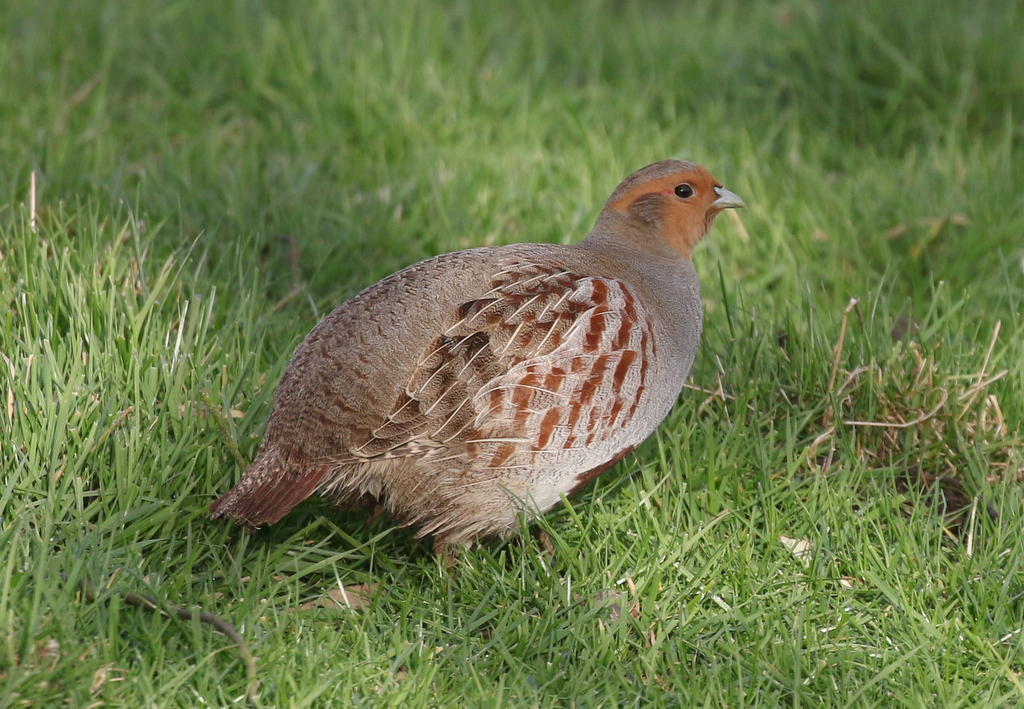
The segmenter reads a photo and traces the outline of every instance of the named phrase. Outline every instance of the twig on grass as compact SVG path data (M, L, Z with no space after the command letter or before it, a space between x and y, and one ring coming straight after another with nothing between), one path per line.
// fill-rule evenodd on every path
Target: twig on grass
M817 450L820 444L829 439L835 432L835 426L830 426L827 430L815 438L807 449L806 455L808 467L813 468L817 455ZM831 465L834 446L831 446L829 456L825 464L821 465L821 470L824 471Z
M859 304L859 298L851 298L843 312L839 336L834 351L834 359L827 390L830 395L833 390L838 372L844 345L849 313ZM833 408L830 407L825 410L822 423L824 427L830 426L833 414Z
M844 425L892 428L902 429L920 424L932 418L942 409L949 397L947 389L940 389L942 395L938 404L928 413L923 415L912 421L895 423L891 422L859 421L844 421Z
M212 627L227 637L236 645L241 660L245 668L247 680L246 698L250 706L259 707L257 669L256 662L243 637L233 626L214 614L167 604L162 604L152 596L132 592L112 591L122 598L126 604L156 613L164 613L188 621L197 620ZM91 583L86 579L82 579L77 583L86 600L91 603L97 601L97 593Z
M288 293L277 301L269 310L268 314L273 314L289 302L296 296L304 292L305 288L303 285L296 284L291 287Z
M841 356L843 349L849 313L859 304L859 298L851 298L844 311L842 316L840 332L838 340L834 350L834 359L829 382L828 390L832 391L838 372Z
M683 388L710 395L713 397L721 397L727 400L735 400L735 397L729 394L725 393L721 386L720 379L719 382L719 387L715 390L711 390L688 383L684 383Z
M985 374L1001 328L1001 321L997 321L995 325L990 343L982 364L981 370L975 375L977 379L974 385L961 395L960 400L968 398L967 402L956 419L960 421L973 404L977 397L983 389L993 382L1005 375L1007 372L1005 371L995 376L989 381L985 381Z

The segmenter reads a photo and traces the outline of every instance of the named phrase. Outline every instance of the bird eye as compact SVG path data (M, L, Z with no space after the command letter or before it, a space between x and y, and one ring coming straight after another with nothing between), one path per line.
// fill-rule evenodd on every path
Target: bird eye
M674 193L678 198L687 199L693 196L695 192L694 188L688 183L683 183L674 187Z

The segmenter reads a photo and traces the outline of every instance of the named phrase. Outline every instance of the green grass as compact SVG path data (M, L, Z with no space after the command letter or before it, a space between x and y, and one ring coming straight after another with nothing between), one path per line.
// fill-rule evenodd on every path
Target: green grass
M0 13L0 706L241 706L247 679L236 649L208 626L128 607L121 592L218 614L241 631L257 658L261 703L281 707L402 706L1002 707L1024 705L1024 445L1024 42L1024 13L1016 2L715 2L447 3L134 2L9 0ZM407 531L308 502L277 525L252 535L207 518L206 508L256 452L275 386L294 344L334 305L392 270L438 252L491 243L579 240L611 191L629 171L665 156L697 159L750 205L736 220L723 216L695 258L704 286L706 330L691 384L657 434L630 458L516 539L480 544L449 571ZM956 478L976 501L959 520L941 515L941 494L913 482L917 472ZM299 608L339 585L376 588L372 604L359 609ZM38 230L28 223L28 183L38 173ZM793 555L781 538L810 543L806 557ZM78 584L99 590L91 603Z

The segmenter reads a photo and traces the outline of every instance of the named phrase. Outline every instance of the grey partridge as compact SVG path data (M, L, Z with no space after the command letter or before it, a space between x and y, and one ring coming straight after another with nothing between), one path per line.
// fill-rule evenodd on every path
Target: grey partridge
M350 507L374 500L423 535L432 535L439 549L514 530L520 513L537 516L623 458L655 429L675 403L693 362L702 327L701 291L690 256L720 210L744 206L701 165L670 159L650 165L630 175L615 189L589 235L576 245L526 243L443 254L408 267L365 289L326 316L296 349L278 387L265 435L256 458L235 486L211 505L212 517L230 517L249 526L275 522L314 492Z

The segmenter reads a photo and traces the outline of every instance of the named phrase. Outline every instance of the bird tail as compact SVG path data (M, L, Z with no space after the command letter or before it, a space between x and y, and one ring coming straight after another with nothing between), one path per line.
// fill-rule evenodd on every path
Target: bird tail
M209 509L212 518L229 517L250 527L276 523L298 504L314 493L329 468L320 466L297 470L281 458L278 452L262 451L234 487L211 504Z

